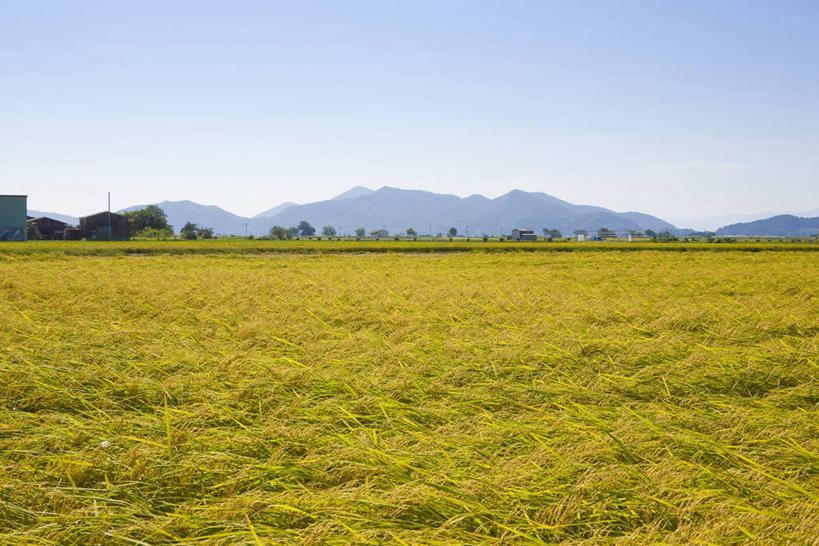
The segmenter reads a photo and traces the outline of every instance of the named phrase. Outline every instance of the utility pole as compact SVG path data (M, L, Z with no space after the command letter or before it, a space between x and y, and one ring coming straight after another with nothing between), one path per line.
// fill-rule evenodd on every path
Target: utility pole
M111 224L111 205L110 192L108 192L108 212L107 216L108 230L109 240L113 240L113 236Z
M248 233L248 224L246 223L244 224L245 228L245 237L247 237Z

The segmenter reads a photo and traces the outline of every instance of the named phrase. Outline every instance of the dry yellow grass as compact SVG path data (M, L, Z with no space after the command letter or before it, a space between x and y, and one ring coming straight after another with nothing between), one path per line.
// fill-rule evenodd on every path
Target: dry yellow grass
M68 257L51 253L3 258L0 270L0 541L122 542L379 542L412 543L521 542L814 543L819 522L819 255L815 252L645 252L325 255Z

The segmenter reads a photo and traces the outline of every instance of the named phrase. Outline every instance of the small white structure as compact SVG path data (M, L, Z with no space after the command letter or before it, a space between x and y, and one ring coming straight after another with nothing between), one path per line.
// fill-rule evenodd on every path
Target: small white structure
M370 237L373 239L385 239L389 238L389 233L387 230L383 229L378 229L380 230L374 230L370 232Z
M532 229L528 229L514 228L509 239L514 240L533 241L537 239L536 235Z
M577 235L577 241L580 242L586 241L585 240L585 234L580 233L578 234Z

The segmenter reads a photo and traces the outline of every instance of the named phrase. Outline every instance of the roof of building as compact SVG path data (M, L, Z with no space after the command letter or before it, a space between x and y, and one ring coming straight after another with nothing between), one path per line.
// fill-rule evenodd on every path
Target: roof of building
M96 213L87 215L79 218L81 219L85 219L110 214L112 218L121 217L125 218L123 217L125 216L114 212L103 211Z
M67 223L56 219L45 216L42 216L38 217L28 217L27 221L32 222L44 221L48 221L61 224L64 225L68 225Z

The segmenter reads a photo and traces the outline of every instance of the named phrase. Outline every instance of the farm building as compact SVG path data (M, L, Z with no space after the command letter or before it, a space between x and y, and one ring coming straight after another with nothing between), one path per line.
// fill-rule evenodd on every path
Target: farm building
M533 241L537 239L537 237L532 229L526 229L514 228L509 239L514 240Z
M37 217L28 219L28 223L36 226L40 235L40 239L47 240L59 240L63 239L63 233L68 224L58 220L47 217Z
M383 229L378 229L380 230L374 230L370 232L370 237L373 239L384 239L389 238L389 233L387 230Z
M105 212L95 214L80 218L80 229L83 238L91 240L122 240L128 238L128 223L126 217L115 213ZM109 217L110 219L110 228L112 233L109 233Z
M26 241L27 213L27 196L23 195L0 195L0 241Z

